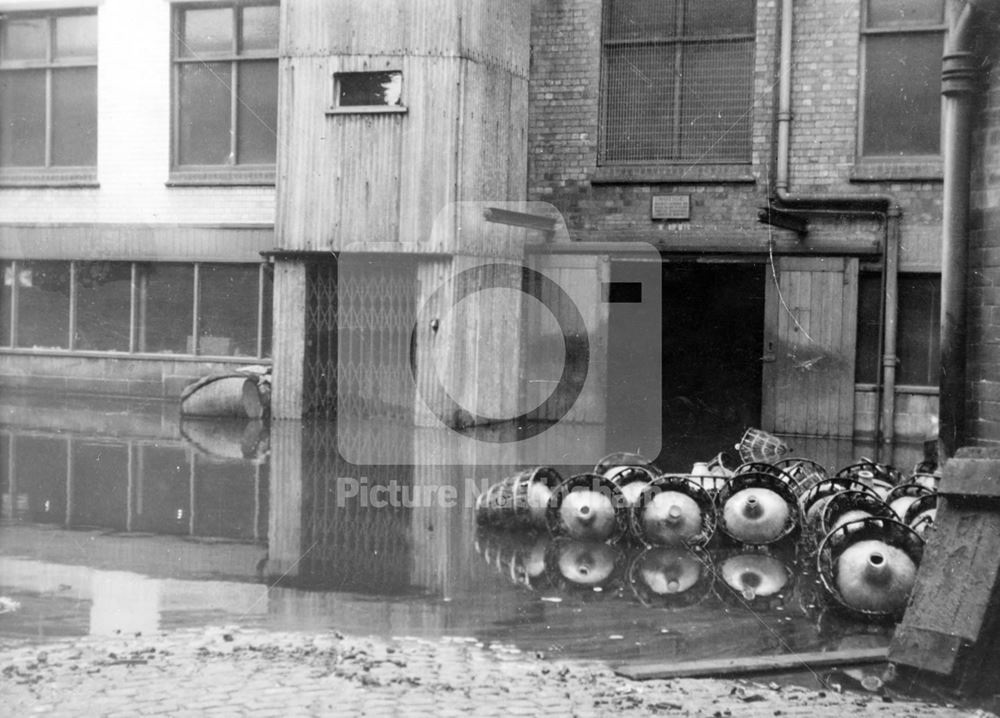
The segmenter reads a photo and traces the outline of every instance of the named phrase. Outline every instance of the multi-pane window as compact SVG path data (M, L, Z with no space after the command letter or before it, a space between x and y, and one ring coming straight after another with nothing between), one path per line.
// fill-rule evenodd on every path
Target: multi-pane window
M897 358L896 382L901 385L936 386L939 382L940 308L940 279L938 275L924 274L903 274L898 279ZM857 354L856 361L856 381L863 383L875 383L879 369L880 323L879 318L881 287L880 274L866 273L861 276L859 289Z
M276 151L278 75L278 3L238 2L218 5L180 5L175 8L174 35L175 103L174 162L175 168L206 167L249 167L274 164Z
M750 161L755 41L755 0L606 0L603 31L602 102L600 145L601 164L640 164L682 162L719 163L745 163Z
M97 15L92 11L36 14L12 13L0 16L0 169L17 168L47 169L69 167L95 167L97 160Z
M136 263L120 261L46 261L22 260L0 262L5 284L0 295L0 348L157 354L161 353L240 357L265 357L270 355L272 278L268 264L182 263Z
M864 5L862 38L864 78L863 82L860 154L866 157L932 156L940 153L940 79L945 30L944 0L867 0Z

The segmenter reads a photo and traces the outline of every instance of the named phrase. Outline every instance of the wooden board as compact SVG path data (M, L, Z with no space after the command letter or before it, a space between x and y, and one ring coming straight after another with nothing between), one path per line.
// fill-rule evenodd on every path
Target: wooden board
M765 330L762 428L775 433L833 437L851 437L854 429L854 376L858 265L856 258L811 258L779 257L767 282L765 296Z
M890 650L892 662L943 675L951 675L964 670L978 671L981 667L975 657L989 651L996 640L990 629L995 603L1000 592L1000 568L997 558L1000 553L1000 513L990 503L941 495L939 499L933 534L927 544L917 577L917 582L904 617L896 630Z
M882 662L887 660L888 648L872 648L839 651L799 653L767 656L756 656L737 658L713 659L671 663L626 664L614 669L617 674L636 680L659 679L679 677L703 677L799 670L842 665L856 665Z

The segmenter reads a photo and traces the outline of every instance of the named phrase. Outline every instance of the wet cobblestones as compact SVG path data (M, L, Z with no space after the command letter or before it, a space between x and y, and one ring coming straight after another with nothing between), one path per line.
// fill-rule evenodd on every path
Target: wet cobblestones
M184 630L148 636L91 637L41 645L7 642L0 651L0 706L4 715L136 717L141 716L251 716L255 718L309 716L633 716L666 715L714 718L778 716L912 716L944 718L993 714L866 695L816 691L751 681L692 679L635 682L619 677L599 663L543 660L504 646L486 646L471 639L428 640L402 637L388 640L342 636L338 634L277 633L233 628Z

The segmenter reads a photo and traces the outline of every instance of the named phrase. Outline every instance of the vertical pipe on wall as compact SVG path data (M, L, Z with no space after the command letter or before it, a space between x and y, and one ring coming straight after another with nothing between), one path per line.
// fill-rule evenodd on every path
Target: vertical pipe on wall
M950 77L945 88L944 181L943 202L940 373L940 435L944 456L949 458L965 440L966 293L970 142L971 120L971 93L955 89ZM945 73L969 59L968 53L946 56Z
M945 458L951 457L966 439L966 294L969 222L969 207L973 97L978 73L976 56L971 52L974 32L973 20L979 17L979 8L988 4L996 7L999 3L994 0L983 2L968 2L950 28L942 67L943 123L943 163L944 171L943 194L940 367L940 391L939 404L941 449Z
M896 352L898 329L898 266L900 242L900 222L901 212L897 206L888 208L883 265L884 284L883 297L884 309L881 360L882 389L881 394L881 442L891 447L894 440L895 395L897 359Z
M790 190L790 136L792 117L791 77L793 36L793 0L782 0L780 20L779 69L778 86L776 167L774 183L774 201L780 206L807 211L821 209L838 211L845 215L874 215L884 219L882 296L880 318L880 351L875 415L876 459L881 441L891 443L894 435L894 402L896 357L898 260L902 211L893 196L880 194L793 194Z

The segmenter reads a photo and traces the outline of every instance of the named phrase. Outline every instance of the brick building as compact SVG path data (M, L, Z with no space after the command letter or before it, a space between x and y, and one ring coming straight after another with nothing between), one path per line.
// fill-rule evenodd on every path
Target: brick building
M643 277L662 287L663 421L710 433L750 425L805 436L922 441L938 411L943 198L940 68L948 30L963 2L885 0L534 0L491 15L468 2L426 2L385 13L349 2L212 2L0 0L4 35L0 65L0 255L6 278L0 304L0 380L10 385L174 397L189 379L221 366L271 362L271 266L274 270L275 365L283 367L275 393L284 416L302 415L327 374L304 361L320 342L322 289L328 262L352 242L382 253L440 257L416 263L411 279L432 275L464 249L430 242L432 220L448 202L550 202L566 221L553 250L607 267L603 282ZM1000 417L990 378L989 273L972 271L969 343L975 435L985 440ZM631 411L651 389L628 378L628 348L646 341L632 327L627 302L594 313L607 345L606 419ZM988 266L991 198L989 103L980 110L972 266ZM659 261L635 254L635 242L654 246ZM394 97L364 84L375 72Z
M695 392L714 409L735 401L747 403L767 427L792 433L843 436L872 435L882 414L884 435L920 440L937 410L937 332L940 283L941 167L938 79L947 24L945 2L806 0L800 3L584 1L534 3L530 108L529 194L552 202L568 219L573 240L607 243L633 239L654 244L663 253L665 371L679 379L674 389ZM761 360L756 377L737 365ZM770 225L758 221L759 208L771 208ZM725 380L725 371L745 381L739 387ZM888 289L885 319L880 316L884 286ZM671 388L665 372L665 400L670 406Z

